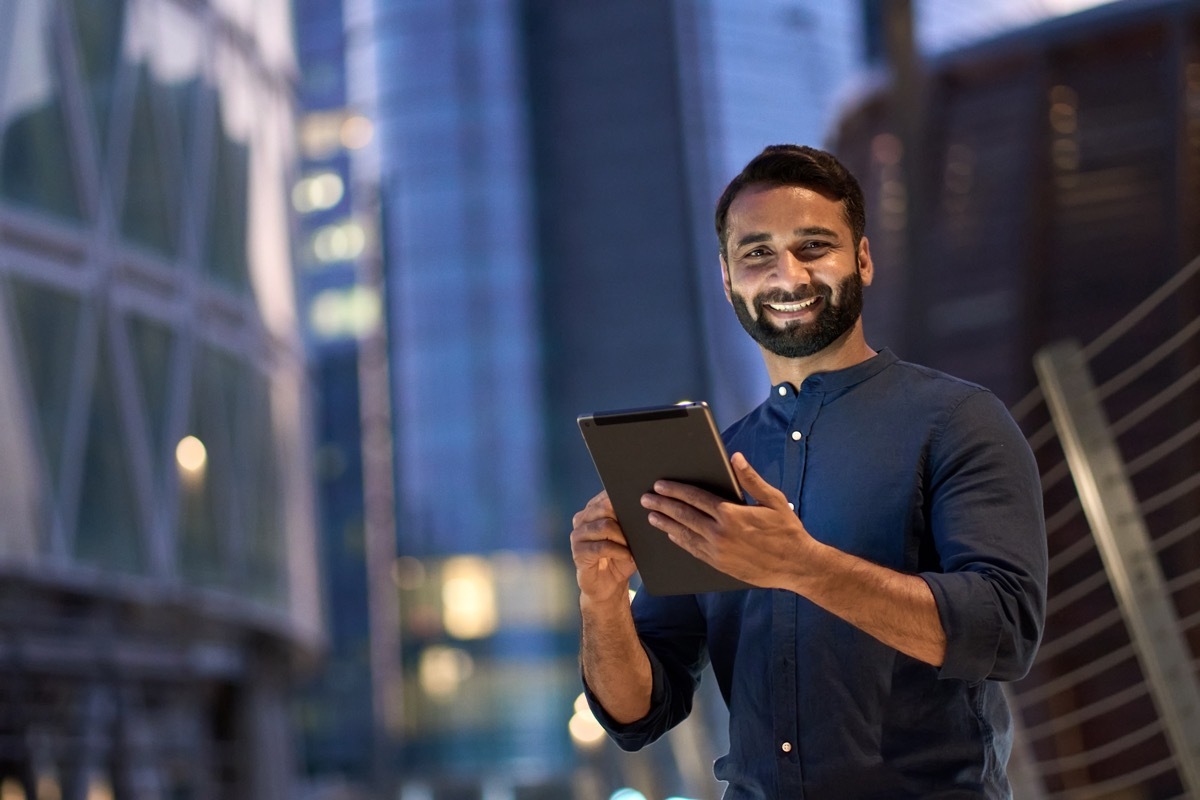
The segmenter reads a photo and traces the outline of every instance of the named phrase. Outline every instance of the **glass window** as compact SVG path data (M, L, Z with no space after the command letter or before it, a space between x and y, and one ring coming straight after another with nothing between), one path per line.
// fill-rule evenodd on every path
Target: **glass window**
M187 435L200 443L199 449L189 440L181 441L178 460L181 499L180 570L185 578L202 585L230 587L233 578L230 555L233 523L231 491L237 479L232 469L234 448L231 433L237 398L238 364L232 357L211 347L202 345L198 349L194 369ZM182 451L186 442L196 454L188 456Z
M175 337L171 328L158 322L138 316L129 316L128 327L138 380L146 416L155 460L164 452L167 399Z
M97 361L85 452L74 551L78 560L113 570L141 572L144 564L141 527L126 454L130 451L122 435L124 424L121 418L116 381L112 371L107 347L102 339Z
M178 153L167 152L162 121L156 119L156 96L166 95L167 91L154 83L147 68L139 67L128 157L128 168L121 224L123 235L166 255L175 255L178 247L177 227L179 192L170 188L179 186L178 176L170 174L169 165L178 162Z
M145 1L129 6L123 46L123 58L139 66L141 91L149 96L155 124L153 135L164 148L160 153L162 166L183 171L178 165L191 162L196 130L196 107L207 36L199 19L201 8L185 8L173 0ZM184 175L182 179L170 175L165 183L166 192L172 195L171 210L176 212L182 195L180 188L191 175ZM139 153L135 144L133 154Z
M80 304L77 298L64 292L17 278L10 278L8 286L22 345L23 357L37 412L42 444L53 481L57 487L62 453L64 431L74 369L77 332Z
M72 164L70 142L63 112L58 79L54 66L52 31L52 7L48 0L30 0L14 4L9 47L0 53L7 60L0 99L0 197L35 207L59 216L77 220L82 218Z
M75 40L78 44L79 60L82 75L94 115L95 123L102 147L107 146L109 122L119 63L119 58L125 19L125 0L69 0L68 5L74 25Z
M242 387L244 395L238 427L237 441L245 443L240 449L242 478L238 485L242 493L240 506L245 509L246 543L245 591L248 595L272 604L281 604L286 598L284 544L282 532L276 442L270 404L270 385L267 378L254 369L246 367Z
M231 138L223 121L223 112L219 112L214 122L214 162L210 171L212 178L204 265L206 273L214 279L232 289L244 291L248 288L247 237L249 148Z

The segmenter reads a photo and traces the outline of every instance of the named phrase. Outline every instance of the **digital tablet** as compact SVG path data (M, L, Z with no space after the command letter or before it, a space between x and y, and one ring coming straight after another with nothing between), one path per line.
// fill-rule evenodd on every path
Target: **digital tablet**
M645 589L658 596L751 588L750 585L718 571L670 541L666 533L648 523L648 511L639 503L642 495L653 491L654 482L662 479L691 484L734 502L745 502L709 408L704 402L690 402L667 406L593 413L578 417L579 427L602 483L609 496L636 563Z

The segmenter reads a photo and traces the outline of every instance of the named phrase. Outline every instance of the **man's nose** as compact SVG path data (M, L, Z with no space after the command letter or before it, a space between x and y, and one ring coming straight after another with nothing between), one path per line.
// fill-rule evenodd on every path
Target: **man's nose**
M791 285L808 285L811 281L811 272L807 263L790 250L785 250L777 263L779 276L781 280Z

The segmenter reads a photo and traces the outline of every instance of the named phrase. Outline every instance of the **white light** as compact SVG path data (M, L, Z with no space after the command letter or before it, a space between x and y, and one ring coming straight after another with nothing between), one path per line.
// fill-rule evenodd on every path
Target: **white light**
M320 263L327 263L354 259L362 253L365 247L366 237L363 228L353 221L323 227L314 234L312 241L313 254Z
M641 792L631 788L622 788L613 793L608 800L648 800Z
M206 448L202 441L191 434L181 439L177 445L175 454L178 466L181 470L190 475L197 475L203 472L206 466L207 458Z
M315 334L323 338L350 337L364 337L374 331L380 323L382 316L382 302L378 291L367 287L355 286L345 289L329 289L316 294L309 307L309 324Z
M604 730L589 710L585 713L577 713L572 716L568 724L568 728L573 741L580 747L584 749L593 749L601 744L606 735Z
M292 198L293 204L297 211L305 213L332 208L343 198L345 186L342 178L336 172L321 172L302 179L293 187Z
M493 570L485 559L474 556L459 556L448 559L444 564L442 593L443 611L443 624L448 634L459 639L473 639L486 637L494 632L498 624Z
M474 666L471 656L461 649L443 646L430 646L421 653L418 670L418 678L421 686L425 693L437 699L447 699L456 694L461 684L473 674Z

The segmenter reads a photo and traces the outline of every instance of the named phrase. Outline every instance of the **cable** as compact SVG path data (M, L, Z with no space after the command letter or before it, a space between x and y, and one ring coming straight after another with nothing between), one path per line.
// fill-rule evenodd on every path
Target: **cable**
M1144 318L1158 305L1173 294L1194 275L1200 271L1200 257L1195 258L1112 326L1082 349L1085 360L1090 361Z

